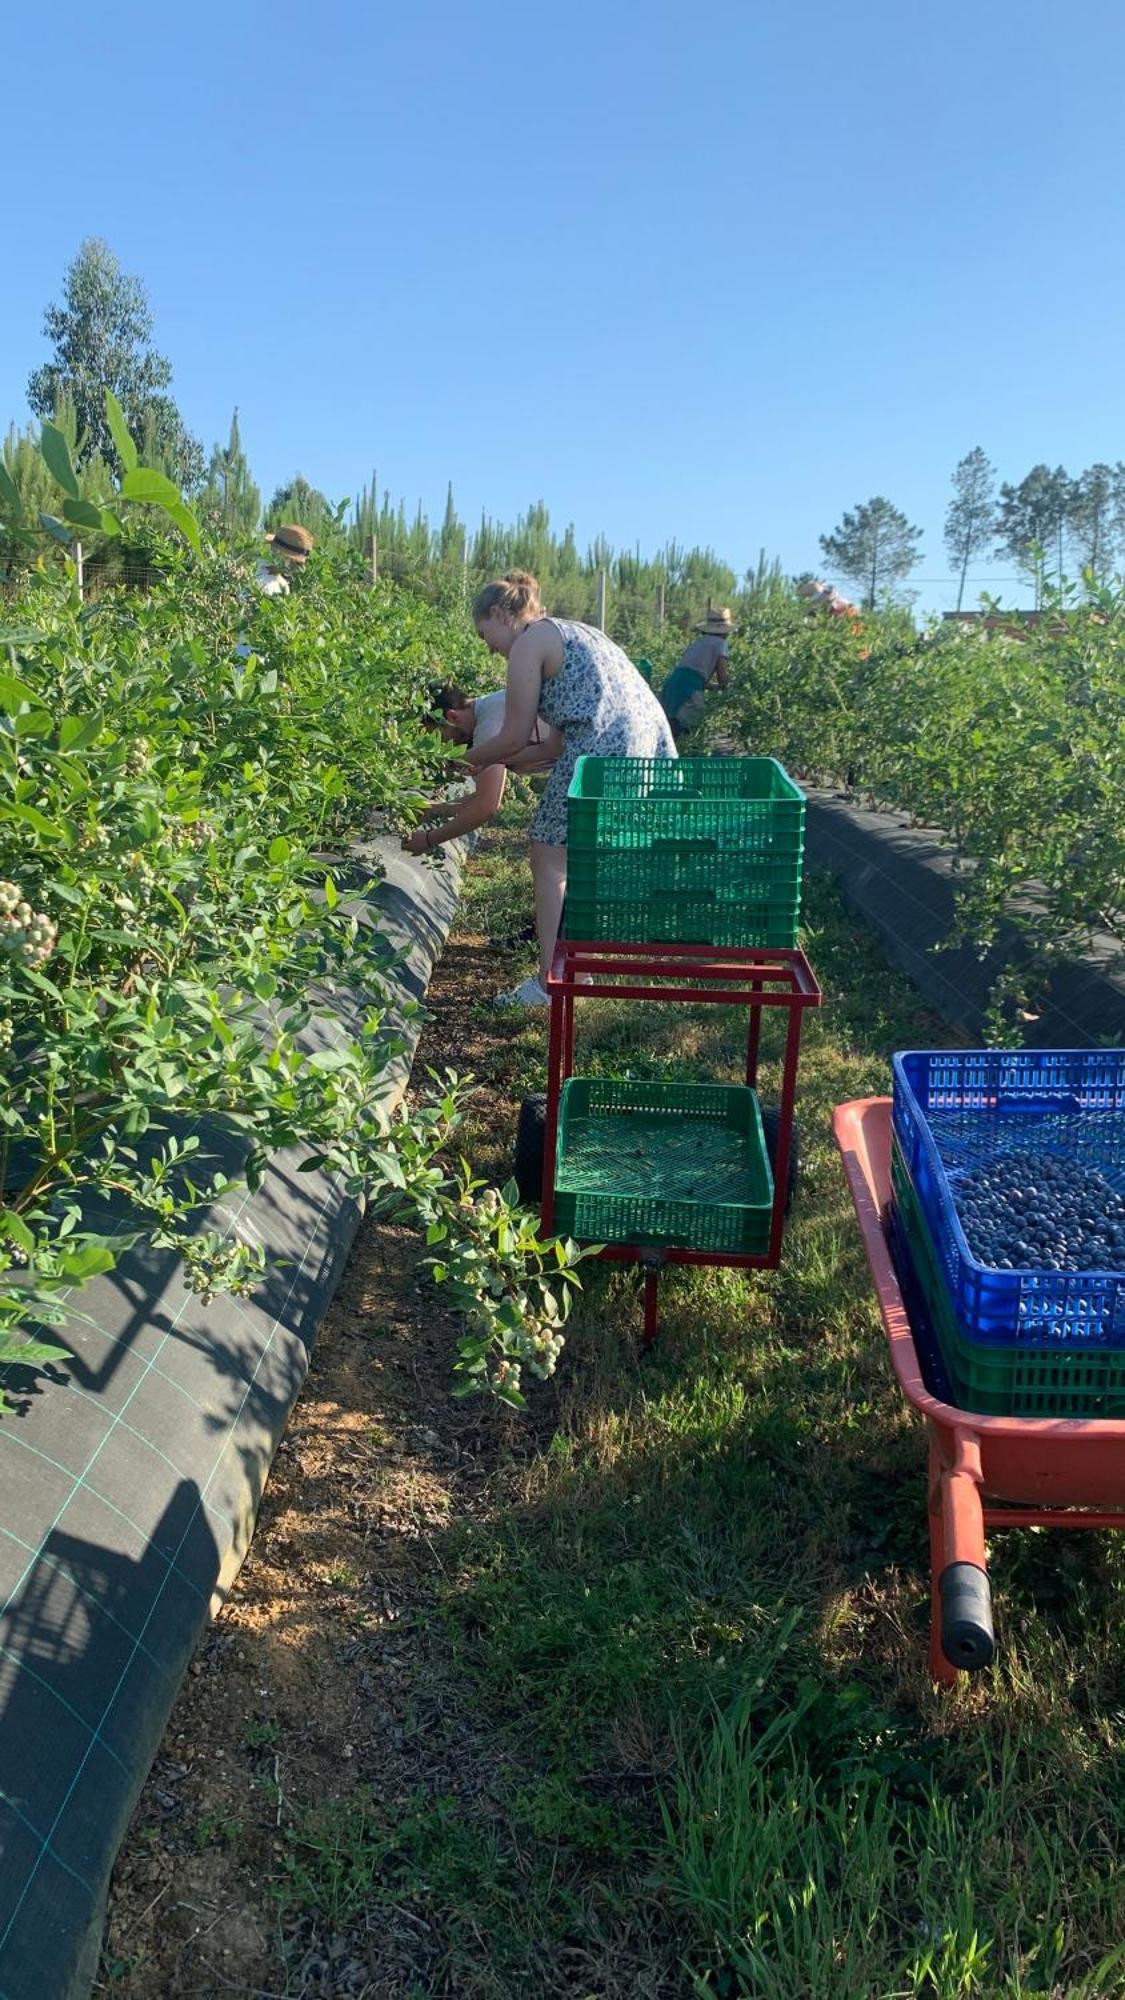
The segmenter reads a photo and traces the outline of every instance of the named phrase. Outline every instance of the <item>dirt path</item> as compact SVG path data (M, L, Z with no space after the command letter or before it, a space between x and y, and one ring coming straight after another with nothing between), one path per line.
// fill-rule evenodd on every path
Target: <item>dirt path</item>
M527 1429L493 1407L450 1400L450 1368L456 1329L427 1278L415 1236L367 1223L318 1337L308 1380L274 1464L254 1540L234 1593L194 1659L114 1872L99 1989L127 1997L234 1993L384 1995L442 1991L441 1939L411 1915L382 1911L363 1951L331 1933L295 1876L292 1913L279 1909L276 1882L294 1876L292 1830L325 1800L365 1799L368 1786L399 1811L418 1791L461 1793L475 1764L470 1727L458 1715L427 1611L442 1559L434 1537L485 1507L496 1464L534 1449ZM457 935L437 969L415 1068L488 1068L496 1030L484 1007L497 987L498 950L481 936ZM499 1164L514 1121L515 1106L497 1101L489 1109ZM315 1869L311 1901L315 1905L330 1869Z

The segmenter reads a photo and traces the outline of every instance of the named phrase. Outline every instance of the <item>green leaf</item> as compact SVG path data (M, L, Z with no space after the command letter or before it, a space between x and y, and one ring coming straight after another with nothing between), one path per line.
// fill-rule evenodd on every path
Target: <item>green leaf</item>
M22 524L24 517L22 502L19 492L6 467L0 461L0 499L7 509L16 525Z
M201 540L199 526L194 515L181 500L174 504L166 504L164 510L172 522L180 531L195 554L199 555L201 548Z
M87 500L79 499L69 499L63 503L62 516L69 523L77 527L87 527L100 532L102 525L101 509Z
M283 836L279 835L272 840L268 849L268 858L274 865L279 865L290 859L291 849L289 841Z
M95 741L102 727L102 715L96 714L91 716L68 715L64 718L59 730L59 747L62 752L72 752L85 749Z
M116 1262L115 1253L110 1249L94 1244L89 1244L63 1254L59 1261L61 1273L67 1278L81 1282L91 1276L103 1273L113 1268Z
M0 1368L17 1367L38 1367L47 1362L69 1362L74 1358L68 1350L52 1343L29 1339L19 1339L6 1336L0 1340Z
M80 499L80 487L71 461L69 445L63 433L51 423L45 422L41 425L40 448L41 454L54 479L73 500Z
M67 549L71 547L73 538L64 525L54 516L40 511L39 522L42 527Z
M305 1066L318 1073L331 1074L351 1066L352 1059L349 1051L343 1050L326 1049L315 1052L306 1058Z
M278 684L278 674L276 669L271 669L260 676L258 683L259 692L263 694L271 694L276 691Z
M14 820L30 827L45 839L60 840L70 844L66 828L49 820L35 808L17 804L0 802L0 819Z
M38 701L39 697L27 684L10 674L0 674L0 707L8 714L16 714L23 704L35 705Z
M105 394L105 404L107 420L114 445L126 474L137 469L138 459L136 447L129 432L121 406L112 391L107 388Z
M34 1235L16 1211L4 1208L0 1213L0 1232L26 1253L31 1253L35 1247Z
M326 906L330 911L337 906L339 899L334 880L330 874L324 878L324 891Z
M180 492L174 481L154 469L139 466L125 473L121 483L121 497L133 501L159 505L167 509L182 504Z

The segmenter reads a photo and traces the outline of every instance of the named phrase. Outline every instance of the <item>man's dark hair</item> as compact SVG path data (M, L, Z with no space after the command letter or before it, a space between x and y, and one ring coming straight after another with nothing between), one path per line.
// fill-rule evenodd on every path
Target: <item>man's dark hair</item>
M454 684L433 683L429 689L429 699L432 718L439 722L444 720L448 710L463 708L468 705L469 697Z

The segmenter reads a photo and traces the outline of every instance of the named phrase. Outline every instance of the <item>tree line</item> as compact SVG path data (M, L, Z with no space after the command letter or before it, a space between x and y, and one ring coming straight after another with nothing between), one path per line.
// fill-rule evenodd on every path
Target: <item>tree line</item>
M1097 462L1073 478L1063 466L1034 465L1019 483L1002 482L997 492L997 473L979 445L959 460L951 479L955 491L944 520L944 543L957 586L957 610L962 608L969 569L986 555L1010 560L1033 587L1037 609L1049 585L1060 585L1066 575L1082 574L1098 589L1120 568L1125 552L1125 462ZM848 512L831 534L820 537L820 548L843 576L860 588L866 609L893 598L921 560L921 531L884 497L878 496Z
M384 574L440 600L514 564L534 570L560 613L595 617L602 573L608 582L611 630L631 645L649 644L665 625L685 630L710 603L738 603L790 587L778 565L761 556L756 566L739 574L710 549L669 543L652 556L616 550L601 536L580 550L572 524L559 533L541 499L507 525L483 515L472 528L459 515L450 488L441 522L431 522L420 505L411 514L372 478L354 501L333 502L300 473L277 488L265 504L242 445L237 407L226 443L216 443L209 456L189 431L171 393L172 364L152 346L153 320L142 281L126 274L105 242L87 239L65 274L62 300L47 307L43 324L53 355L29 376L28 400L33 416L53 422L66 435L84 495L121 472L105 415L105 389L113 390L147 464L165 473L188 495L204 527L228 540L245 540L285 519L302 523L323 543L350 543ZM1125 462L1098 462L1073 478L1064 467L1037 463L1018 483L1003 482L979 445L959 460L943 528L960 610L971 567L986 554L1007 558L1032 585L1038 607L1045 589L1071 569L1102 585L1125 557ZM855 586L866 608L901 599L922 555L922 531L880 494L848 511L818 546L839 576ZM0 452L0 549L3 535L5 490L17 493L26 519L52 506L36 432L11 428Z

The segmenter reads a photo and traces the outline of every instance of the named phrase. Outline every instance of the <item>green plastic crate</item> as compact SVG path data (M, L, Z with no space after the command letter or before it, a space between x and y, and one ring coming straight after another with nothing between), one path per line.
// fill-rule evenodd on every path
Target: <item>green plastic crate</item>
M776 759L727 757L645 759L579 757L568 793L568 845L572 851L632 849L657 855L688 845L722 854L801 858L804 842L805 797Z
M564 933L571 940L685 944L694 943L722 947L793 948L797 941L799 911L791 906L731 902L706 893L692 896L656 891L629 899L602 900L571 892L568 882Z
M776 760L763 758L603 759L579 758L568 796L567 934L573 938L793 947L799 922L803 866L805 799Z
M705 895L716 900L740 904L769 903L799 906L803 871L802 857L787 854L777 859L764 855L733 856L720 865L714 847L698 847L685 843L655 849L568 849L568 894L578 894L604 901L625 900L647 892L655 882L662 892L689 895Z
M1087 1344L1022 1347L977 1343L960 1326L946 1279L940 1269L919 1202L896 1138L892 1146L891 1172L893 1192L915 1272L941 1352L956 1405L975 1413L1035 1417L1119 1417L1125 1415L1125 1349L1093 1348Z
M563 1084L556 1155L554 1230L582 1241L669 1247L762 1256L768 1250L774 1189L756 1093L746 1086L694 1085L632 1080L572 1078Z

